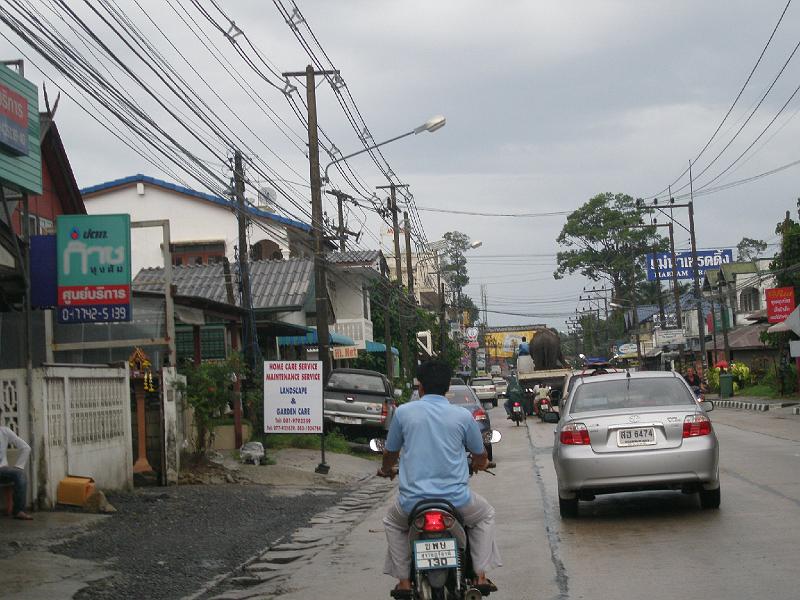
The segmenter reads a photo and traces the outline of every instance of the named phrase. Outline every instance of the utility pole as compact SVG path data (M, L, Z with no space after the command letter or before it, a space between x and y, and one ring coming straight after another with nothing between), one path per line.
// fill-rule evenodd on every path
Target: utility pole
M700 290L699 275L699 269L696 245L694 218L693 201L690 200L688 209L689 213L690 235L692 255L694 286L694 291L696 302L700 360L704 374L707 368L707 363L705 349L704 320L702 310L702 298ZM690 172L690 183L691 181L691 170Z
M671 265L673 288L677 329L682 329L682 321L680 295L679 283L678 285L676 258L674 238L674 229L673 224L671 221L668 225L670 243L671 259Z
M338 190L330 190L325 193L337 198L338 217L337 236L339 243L339 248L340 252L346 252L346 240L347 236L351 236L356 237L356 241L358 241L359 234L347 229L344 223L343 210L343 202L346 200L353 200L352 196Z
M399 233L398 212L396 201L396 188L401 187L408 187L407 184L399 185L391 183L387 186L377 186L377 189L390 189L389 209L392 213L393 233L395 261L395 281L398 287L402 289L402 257L400 249ZM399 374L402 378L404 372L403 365L408 356L408 337L406 328L403 325L403 302L397 303L400 326L401 337L400 344L400 372Z
M314 244L315 295L318 342L318 357L322 364L323 374L322 388L326 386L330 373L328 310L328 300L325 268L323 216L321 193L321 182L319 162L319 148L315 87L315 75L339 75L339 70L316 71L309 64L304 72L291 72L283 73L283 77L301 77L305 75L308 112L308 141L312 212L312 225ZM321 435L321 462L316 469L317 473L327 474L330 468L325 459L325 436Z
M410 318L415 330L416 317L414 313L416 305L416 301L414 293L414 272L412 266L412 261L410 231L410 226L408 214L405 210L403 213L406 254L407 283L411 314ZM412 330L412 339L408 354L407 368L408 368L409 379L413 379L416 373L418 346L416 331Z
M442 359L446 350L446 341L447 337L446 326L445 301L444 290L444 284L439 280L438 282L439 296L439 307L440 317L439 321L440 327L440 359ZM437 280L441 278L437 275Z
M238 237L238 263L240 278L242 306L244 310L244 332L243 341L245 361L253 373L256 371L255 359L257 354L253 350L258 344L253 316L249 268L249 255L247 239L247 216L245 207L244 188L244 178L241 152L237 149L234 154L234 189L237 205ZM235 445L238 449L242 444L242 412L240 384L238 384L239 392L234 395L234 427ZM237 373L237 382L240 381Z

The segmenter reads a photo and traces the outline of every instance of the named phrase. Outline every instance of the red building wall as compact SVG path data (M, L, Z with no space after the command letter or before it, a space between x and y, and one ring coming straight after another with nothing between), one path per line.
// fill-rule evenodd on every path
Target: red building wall
M43 194L39 196L29 196L29 215L37 217L37 225L42 223L43 219L55 226L55 220L58 215L65 214L59 198L56 192L49 169L43 160L42 169L42 174ZM18 235L22 234L21 224L22 214L22 206L20 202L12 216L12 224L14 232ZM38 226L36 230L32 229L30 234L46 233Z

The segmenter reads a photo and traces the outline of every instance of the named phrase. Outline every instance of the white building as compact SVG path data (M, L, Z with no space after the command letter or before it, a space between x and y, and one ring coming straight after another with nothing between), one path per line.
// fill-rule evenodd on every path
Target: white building
M207 264L216 262L225 256L233 264L238 244L238 224L233 202L229 199L201 192L137 173L132 176L92 186L81 190L88 214L129 214L132 221L169 220L174 264ZM270 212L261 194L257 205L247 207L248 216L252 221L249 231L251 259L278 259L312 255L310 225ZM163 232L158 228L132 229L132 272L137 273L140 269L163 266L161 245Z

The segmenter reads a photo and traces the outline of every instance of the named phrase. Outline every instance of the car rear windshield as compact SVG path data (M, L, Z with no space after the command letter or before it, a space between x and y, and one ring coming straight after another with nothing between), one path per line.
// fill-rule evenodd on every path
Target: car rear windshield
M382 394L386 392L384 383L381 377L364 374L352 373L332 373L329 378L327 387L331 389L335 389L361 391Z
M683 383L676 379L652 378L626 378L602 381L592 381L587 378L576 388L570 408L570 413L625 409L637 409L666 406L695 405L695 400Z
M493 383L492 379L486 378L477 378L472 381L472 385L479 386L492 385Z
M465 386L460 386L456 387L451 387L449 391L445 395L445 396L451 404L466 405L472 405L478 403L478 401L472 390Z

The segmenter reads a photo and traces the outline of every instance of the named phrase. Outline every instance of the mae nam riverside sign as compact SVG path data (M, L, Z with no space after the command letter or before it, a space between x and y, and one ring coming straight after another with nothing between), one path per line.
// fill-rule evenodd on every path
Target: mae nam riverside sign
M57 240L56 244L58 323L131 321L130 296L131 278L130 241L130 215L113 215L61 215L57 217Z
M700 279L704 276L706 270L719 268L724 264L733 262L733 249L717 249L715 250L698 250L697 253ZM663 252L655 254L651 253L646 254L647 264L647 281L656 281L656 267L660 279L667 280L672 278L672 260L671 253ZM678 251L676 255L677 279L690 280L694 278L693 257L691 251Z

